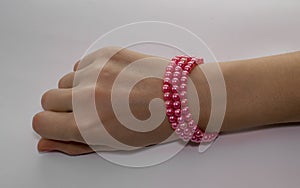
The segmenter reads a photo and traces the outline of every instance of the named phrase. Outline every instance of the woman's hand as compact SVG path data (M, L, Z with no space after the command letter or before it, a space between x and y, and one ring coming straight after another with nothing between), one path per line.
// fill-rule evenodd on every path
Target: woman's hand
M44 111L35 115L33 119L33 129L42 137L38 145L38 151L60 151L68 154L75 155L89 153L94 151L131 150L151 145L178 139L174 134L165 116L161 90L162 84L162 77L168 61L164 59L134 52L127 49L123 49L115 47L107 47L90 54L84 58L74 66L74 71L65 75L59 82L59 88L48 91L42 96L42 106Z

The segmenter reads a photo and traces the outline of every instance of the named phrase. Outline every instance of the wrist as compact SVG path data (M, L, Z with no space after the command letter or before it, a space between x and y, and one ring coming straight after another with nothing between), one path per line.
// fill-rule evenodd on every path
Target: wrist
M200 109L200 113L195 112L191 113L195 116L193 117L197 122L198 120L198 125L201 130L206 130L206 129L209 119L211 111L211 96L208 82L206 78L204 73L200 67L200 66L204 66L202 65L198 66L196 66L190 74L190 81L188 84L188 94L191 89L191 85L195 86L197 92L193 95L195 96L190 96L189 103L191 107L191 109ZM201 107L200 108L195 107L195 105L199 105ZM200 102L195 102L193 101L197 100Z

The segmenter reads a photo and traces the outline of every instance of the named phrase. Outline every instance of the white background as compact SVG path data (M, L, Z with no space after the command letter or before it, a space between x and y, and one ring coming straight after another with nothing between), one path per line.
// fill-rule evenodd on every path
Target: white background
M38 137L31 129L32 115L41 110L39 101L43 92L56 86L59 78L70 71L73 65L81 56L91 43L101 35L118 26L138 21L153 20L171 22L187 28L205 40L219 61L256 57L300 50L300 0L254 0L250 1L234 0L221 1L211 0L194 0L176 1L159 0L143 1L139 0L121 1L114 0L104 1L89 0L83 1L60 0L44 1L9 1L1 0L0 5L0 55L1 59L0 76L0 160L0 187L131 187L223 187L298 187L300 183L300 127L295 126L224 135L204 154L199 154L193 147L187 147L169 161L153 167L137 169L121 167L106 161L95 154L76 157L67 156L59 153L39 154L36 149Z

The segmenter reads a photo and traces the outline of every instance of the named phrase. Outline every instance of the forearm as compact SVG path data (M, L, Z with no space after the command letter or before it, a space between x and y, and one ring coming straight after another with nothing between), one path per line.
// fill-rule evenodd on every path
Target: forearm
M225 81L227 97L226 111L221 131L232 131L245 129L265 125L290 122L296 122L300 121L300 90L299 86L300 80L300 52L296 52L282 55L247 60L219 63ZM202 71L199 69L193 74L198 76L198 81L200 84L197 89L199 94L199 98L202 111L199 120L203 129L206 126L210 115L211 107L211 100L208 83Z

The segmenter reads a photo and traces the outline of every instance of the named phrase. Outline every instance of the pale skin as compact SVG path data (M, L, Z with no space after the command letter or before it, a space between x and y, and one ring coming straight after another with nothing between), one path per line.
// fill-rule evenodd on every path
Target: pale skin
M57 89L53 89L46 92L42 98L42 106L44 110L33 117L33 128L41 137L38 146L38 150L42 152L59 151L71 155L80 155L95 152L87 145L82 137L78 128L74 117L72 101L72 90L79 85L84 85L85 81L78 79L78 83L74 83L74 74L80 71L84 73L91 69L91 64L96 61L100 62L106 60L108 61L98 79L102 81L96 83L95 98L98 113L104 120L107 129L123 142L131 146L138 147L143 147L162 143L167 136L173 132L166 118L161 124L158 129L151 133L139 134L118 127L115 116L111 109L111 104L109 98L112 85L116 77L124 67L137 60L149 57L156 58L157 61L165 62L165 59L147 55L125 49L120 50L114 47L108 47L99 50L80 61L75 64L73 71L67 74L60 79ZM286 123L300 122L300 52L295 52L279 55L253 59L219 63L225 82L227 94L227 105L224 120L221 129L221 133L231 132L245 130L262 127L268 125L271 127L278 124L286 125ZM135 117L141 120L147 119L150 115L148 105L151 99L156 98L162 98L163 95L161 90L162 80L152 78L140 82L133 88L130 99L130 108ZM201 110L199 118L199 125L201 129L205 129L210 116L211 102L209 86L205 76L200 68L196 67L191 74L191 78L195 84L198 94ZM104 137L97 139L97 151L114 151L123 149L107 142ZM132 72L128 75L128 79L133 79L137 72ZM91 123L88 131L92 131L94 125ZM90 88L86 86L87 90L83 89L79 92L85 92ZM176 140L175 138L168 141Z

